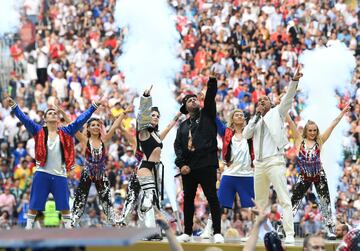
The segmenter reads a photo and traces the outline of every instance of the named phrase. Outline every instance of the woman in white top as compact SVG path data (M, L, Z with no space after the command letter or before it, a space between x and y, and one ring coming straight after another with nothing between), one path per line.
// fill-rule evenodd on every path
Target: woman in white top
M237 192L240 198L241 207L245 208L254 207L252 200L254 197L254 171L252 167L252 158L253 154L252 145L252 139L248 140L242 137L242 131L246 123L243 111L239 109L235 109L230 114L227 128L217 116L216 120L218 133L223 139L223 143L222 156L226 166L221 178L220 185L218 192L218 197L221 207L232 209L235 196ZM209 238L211 230L211 220L209 220L205 229L201 237L204 238Z
M246 208L253 206L252 198L254 198L254 192L253 179L254 171L251 162L252 142L242 137L242 131L245 126L245 118L242 110L236 109L229 115L228 128L217 118L218 134L222 136L223 142L222 156L226 166L222 176L218 193L219 201L222 207L232 208L235 194L238 193L240 197L241 206Z

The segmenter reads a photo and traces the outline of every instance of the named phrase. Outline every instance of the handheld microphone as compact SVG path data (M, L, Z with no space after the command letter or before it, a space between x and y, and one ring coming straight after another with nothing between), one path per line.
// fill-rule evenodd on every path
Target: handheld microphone
M259 112L257 112L256 115L255 124L258 122L261 117L261 113Z

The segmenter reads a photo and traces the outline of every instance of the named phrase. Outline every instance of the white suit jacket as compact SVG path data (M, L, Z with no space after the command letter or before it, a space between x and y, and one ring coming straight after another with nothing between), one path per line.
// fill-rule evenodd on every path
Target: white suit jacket
M263 118L264 122L270 133L271 137L275 143L279 151L283 150L283 149L288 143L287 135L284 126L284 121L286 114L291 107L292 102L296 92L298 81L291 81L288 87L288 90L281 100L281 103L268 111ZM244 128L243 135L246 139L252 138L254 137L254 147L256 152L259 148L260 138L261 123L255 123L256 116L254 116L249 122L247 126Z

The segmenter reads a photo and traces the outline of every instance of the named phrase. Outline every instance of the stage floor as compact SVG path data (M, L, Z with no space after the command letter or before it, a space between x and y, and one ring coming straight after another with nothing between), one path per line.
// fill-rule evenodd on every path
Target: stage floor
M120 251L124 250L133 251L161 251L170 250L166 237L162 242L144 241L140 241L145 237L156 233L156 229L136 228L132 228L128 227L119 229L115 228L107 228L99 229L95 228L75 229L68 230L64 229L44 229L27 231L23 229L4 230L0 231L0 250L4 250L4 248L22 248L42 250L45 248L60 250L78 250L77 247L82 247L86 250L97 251ZM194 238L192 242L182 244L185 251L203 251L209 247L217 247L224 251L241 251L244 243L239 240L225 240L225 244L213 244L211 240L203 240L200 238ZM303 239L296 239L295 245L286 245L287 251L301 251L303 247ZM326 241L326 251L335 251L340 241ZM257 250L265 250L263 243L259 242L257 246Z
M109 251L144 251L168 251L170 250L169 246L165 240L161 242L149 242L141 241L131 246L127 247L87 247L86 250L93 251L100 251L104 250ZM227 242L223 244L214 244L209 241L204 240L200 241L196 240L196 242L186 243L182 244L184 251L204 251L210 247L217 247L224 251L241 251L244 245L244 242L236 241ZM293 245L286 245L286 251L303 251L303 239L296 239L296 243ZM326 251L335 251L340 242L338 241L326 241ZM265 251L264 243L258 242L256 250L261 251Z

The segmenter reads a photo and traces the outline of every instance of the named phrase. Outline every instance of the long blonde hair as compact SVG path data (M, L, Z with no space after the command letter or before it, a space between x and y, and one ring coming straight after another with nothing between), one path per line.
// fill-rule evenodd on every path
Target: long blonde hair
M232 130L236 129L234 127L233 118L235 113L240 112L244 115L243 111L240 109L234 109L230 114L228 118L227 124L229 128L234 129ZM244 118L244 123L243 127L245 127L245 124L246 122Z
M317 130L317 134L315 139L317 143L321 146L323 144L320 133L318 126L314 121L310 120L308 120L304 127L302 135L302 138L305 139L307 138L307 131L309 126L311 125L315 125Z

